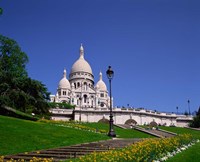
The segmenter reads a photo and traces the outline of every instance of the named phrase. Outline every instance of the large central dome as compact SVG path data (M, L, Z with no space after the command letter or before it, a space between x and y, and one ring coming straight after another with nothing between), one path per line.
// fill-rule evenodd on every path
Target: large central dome
M92 75L93 75L92 72L92 70L89 64L84 58L84 50L82 45L81 43L80 52L80 56L78 60L74 63L71 70L71 74L79 72L83 72L88 73Z

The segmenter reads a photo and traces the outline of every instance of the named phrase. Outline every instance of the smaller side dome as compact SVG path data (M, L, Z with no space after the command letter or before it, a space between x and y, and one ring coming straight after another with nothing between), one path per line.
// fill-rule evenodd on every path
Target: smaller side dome
M70 87L71 89L70 84L66 77L67 73L66 75L66 69L64 69L63 76L63 77L60 81L58 87L60 89L70 89Z
M96 85L96 88L100 90L101 91L107 91L107 89L106 85L102 79L102 74L100 71L100 75L99 73L100 78Z

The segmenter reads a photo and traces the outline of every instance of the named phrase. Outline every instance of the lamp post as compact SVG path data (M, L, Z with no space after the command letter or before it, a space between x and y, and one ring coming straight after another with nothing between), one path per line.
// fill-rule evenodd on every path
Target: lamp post
M79 99L80 101L80 111L79 120L81 123L81 114L82 108L83 96L82 97L83 92L82 91L84 82L86 79L85 77L84 80L81 81L81 94Z
M81 122L81 112L82 110L81 110L82 109L82 92L81 92L81 95L79 99L80 100L80 114L79 114L79 121ZM82 88L82 87L81 87ZM81 91L82 91L82 90Z
M178 106L176 107L177 111L177 116L178 114Z
M190 100L188 100L188 103L189 115L191 115L190 112Z
M109 129L108 136L112 137L116 137L116 135L114 131L113 124L113 120L112 105L112 101L111 86L111 81L114 75L114 72L111 68L111 66L109 66L107 71L106 72L107 76L109 80L110 90L110 114Z

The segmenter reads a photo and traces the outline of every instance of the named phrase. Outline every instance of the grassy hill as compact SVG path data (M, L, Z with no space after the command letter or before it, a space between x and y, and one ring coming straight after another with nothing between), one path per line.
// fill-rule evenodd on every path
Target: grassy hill
M33 150L38 150L57 147L61 146L65 146L75 144L94 141L109 139L106 135L98 134L86 131L83 131L71 128L63 127L46 123L35 122L8 117L2 116L0 116L0 155L15 154L15 153L32 151Z
M73 145L75 144L103 140L110 139L106 134L101 134L72 128L60 126L58 124L54 124L54 122L45 123L41 122L36 122L25 120L10 117L2 116L0 114L0 155L5 155L31 151L36 150L40 150L49 148L53 148L63 146ZM122 138L149 138L153 136L134 130L125 130L120 128L114 127L117 134L117 137ZM91 128L108 130L108 124L92 123L83 123L81 124Z

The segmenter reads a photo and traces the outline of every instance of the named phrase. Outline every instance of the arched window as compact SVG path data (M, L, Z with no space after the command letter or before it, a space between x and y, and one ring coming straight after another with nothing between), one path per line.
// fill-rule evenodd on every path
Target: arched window
M87 99L87 95L84 95L84 103L86 103Z
M94 102L92 98L92 107L94 107Z
M66 91L63 91L63 95L66 95Z
M80 87L80 83L78 81L77 86L78 87Z
M84 82L84 90L87 90L87 84L88 83Z
M74 86L76 90L76 83L74 83Z
M100 105L102 107L104 107L104 103L102 101Z
M59 97L61 95L61 91L59 91L58 93Z

